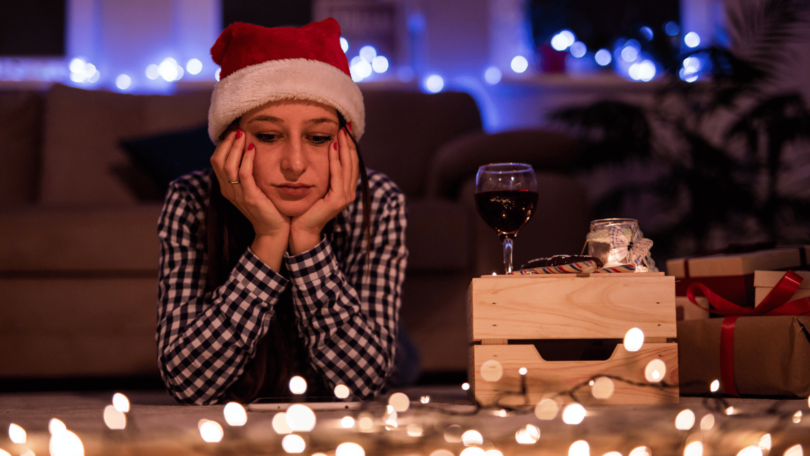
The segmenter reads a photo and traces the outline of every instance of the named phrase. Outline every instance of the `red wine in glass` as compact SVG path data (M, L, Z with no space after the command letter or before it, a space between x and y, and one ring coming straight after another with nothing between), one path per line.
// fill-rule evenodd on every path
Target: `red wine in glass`
M538 198L536 178L534 171L530 165L517 163L497 163L479 167L476 178L475 197L476 206L479 214L484 221L497 232L502 241L504 257L504 267L507 275L512 273L512 257L513 241L518 232L535 214Z

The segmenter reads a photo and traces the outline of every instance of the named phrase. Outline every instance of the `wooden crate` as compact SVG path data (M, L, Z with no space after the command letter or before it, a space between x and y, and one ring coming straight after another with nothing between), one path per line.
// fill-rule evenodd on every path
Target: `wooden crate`
M578 274L515 276L489 276L473 279L468 292L468 316L471 345L468 377L471 384L470 393L483 405L508 405L535 404L547 395L569 390L596 375L611 375L635 382L646 383L645 368L652 359L659 358L666 364L666 373L663 379L667 384L678 384L678 356L676 339L675 279L660 273L622 274ZM530 340L597 339L623 339L628 330L635 327L644 331L645 342L641 350L629 353L620 342L608 360L601 361L545 361ZM678 403L679 389L636 386L616 380L614 394L608 399L595 399L587 386L577 391L577 399L584 404L661 404ZM503 370L503 377L497 382L484 381L480 369L487 360L498 360ZM529 371L523 380L518 371L523 366ZM525 382L528 399L521 394L523 381Z

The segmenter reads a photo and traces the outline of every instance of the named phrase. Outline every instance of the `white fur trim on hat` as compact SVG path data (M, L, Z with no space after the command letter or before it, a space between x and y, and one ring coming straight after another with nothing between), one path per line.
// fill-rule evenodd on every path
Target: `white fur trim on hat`
M208 117L208 128L209 136L216 144L220 135L233 121L249 111L268 102L287 99L316 101L336 108L352 125L352 133L358 141L363 134L365 125L363 96L357 84L346 74L332 65L319 61L304 59L286 59L269 61L243 68L227 76L216 85L213 92Z

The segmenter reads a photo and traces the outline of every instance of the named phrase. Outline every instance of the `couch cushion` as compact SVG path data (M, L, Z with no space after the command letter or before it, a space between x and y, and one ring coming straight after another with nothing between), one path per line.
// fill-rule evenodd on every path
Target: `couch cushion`
M409 250L408 265L408 272L457 271L467 271L470 267L470 250L472 246L471 211L464 204L448 201L407 199L407 217L406 244Z
M128 159L119 144L120 140L193 128L207 122L207 112L210 101L210 92L169 96L150 95L144 96L78 89L56 84L48 93L45 110L41 202L47 205L135 204L138 198L116 174L112 169L128 165ZM186 152L177 149L178 155Z
M99 209L41 208L12 209L0 211L0 237L14 242L0 242L0 276L11 272L24 274L53 272L77 274L88 272L103 272L107 274L150 275L157 277L159 246L157 234L157 222L161 208L160 203L130 207Z
M0 168L0 206L23 205L33 203L36 199L39 185L41 153L40 145L42 112L42 98L34 92L20 92L18 93L0 93L0 143L0 147L3 164Z

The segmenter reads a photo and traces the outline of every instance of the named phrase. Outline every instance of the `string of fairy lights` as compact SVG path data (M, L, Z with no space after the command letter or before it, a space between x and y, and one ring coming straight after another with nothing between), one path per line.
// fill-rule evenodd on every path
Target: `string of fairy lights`
M432 402L430 396L424 395L413 401L406 393L398 392L389 395L383 412L379 413L380 400L362 402L358 409L336 420L327 429L340 428L348 436L402 430L411 438L426 437L427 425L414 419L400 430L400 417L411 409L417 413L408 418L418 418L426 413L449 418L461 416L499 417L533 415L540 421L560 420L567 425L580 425L590 413L583 404L582 390L590 389L590 394L597 401L611 399L617 382L640 388L674 389L680 386L665 382L666 365L656 357L644 369L645 383L607 374L595 375L566 390L547 393L535 404L531 403L526 379L529 371L524 367L517 370L521 380L519 391L505 392L495 398L493 406L485 406L473 397L471 405L466 407ZM704 396L703 406L708 412L699 419L693 410L686 408L680 411L674 419L675 430L683 433L680 452L684 456L700 456L718 454L735 454L739 456L766 456L776 442L785 449L781 456L804 456L803 442L795 441L797 433L790 431L790 427L802 424L802 410L788 410L783 402L775 401L767 410L751 413L736 409L719 393L720 381L714 380L710 385L711 394ZM281 438L280 447L287 454L304 454L309 446L309 434L315 430L318 419L314 411L304 403L297 403L273 415L272 428ZM433 448L428 456L503 456L504 452L475 429L464 429L460 424L450 424L441 432L444 442L450 444L461 444L465 447L458 454L445 448ZM56 417L49 421L50 438L48 448L51 456L84 456L85 450L81 438ZM108 430L121 431L127 430L127 417L131 410L130 400L123 394L117 392L101 414ZM226 434L225 429L216 419L201 419L197 425L200 438L211 445L221 443ZM247 425L249 416L242 403L230 402L222 409L225 423L234 430ZM750 429L743 434L739 449L729 449L727 436L739 423L754 419L754 425L761 425L763 416L770 418L771 425L762 429ZM365 456L365 449L360 443L348 440L326 453L316 451L309 456ZM515 429L514 440L518 445L534 445L540 440L541 432L537 424L527 423ZM27 446L27 433L19 424L11 423L8 429L9 439L20 448L19 456L37 456ZM625 335L625 350L639 351L644 343L643 332L634 328ZM577 439L568 446L567 456L591 456L591 447L586 439ZM653 456L650 447L627 441L627 456ZM495 369L491 364L480 371L482 381L499 382L504 369ZM304 395L307 389L306 381L301 376L293 376L289 382L290 391L295 395ZM338 385L334 389L335 396L342 400L351 400L349 387ZM501 399L517 395L524 399L521 405L500 405ZM624 456L620 451L609 451L601 456ZM500 442L500 446L508 453L508 442ZM0 447L0 456L11 455ZM461 388L469 391L469 384L464 383Z

